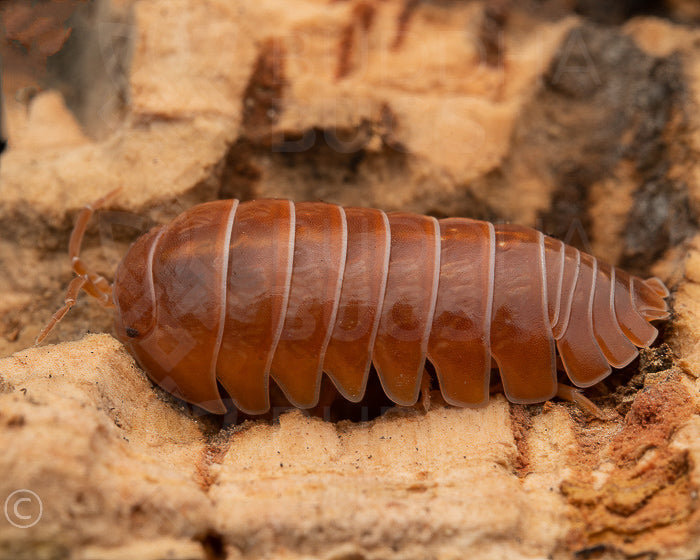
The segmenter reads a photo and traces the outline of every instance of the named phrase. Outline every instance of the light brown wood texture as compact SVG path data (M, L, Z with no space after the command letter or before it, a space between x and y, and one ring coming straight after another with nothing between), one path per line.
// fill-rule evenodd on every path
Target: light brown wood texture
M700 241L695 237L700 203L699 31L692 2L670 1L652 18L606 3L536 3L368 1L116 1L85 4L73 18L28 19L14 11L9 31L7 5L33 4L17 0L2 5L3 37L4 132L10 143L0 162L0 505L16 490L33 490L43 503L42 517L30 529L13 527L0 509L0 558L291 559L555 558L696 558L700 552L700 418L698 408L700 361ZM560 400L532 406L511 405L499 394L480 411L448 407L433 393L429 408L391 409L366 422L307 417L298 411L224 428L210 417L197 417L146 379L114 335L111 314L83 296L57 327L45 347L31 348L34 338L62 301L70 276L66 245L79 208L119 186L124 195L96 216L87 232L81 257L109 280L132 239L156 223L166 223L194 204L221 198L280 198L515 223L535 227L636 275L661 277L671 288L675 315L657 347L588 394L605 413L601 421ZM21 515L34 515L33 502L15 502ZM58 48L45 68L47 45Z
M611 409L605 422L592 419L571 405L557 404L535 407L510 405L499 395L484 409L474 410L445 406L436 398L431 410L397 409L367 423L333 422L307 417L298 411L283 413L275 423L256 421L218 431L208 419L194 418L146 380L122 346L108 335L89 335L79 341L24 351L0 361L4 392L0 396L2 496L18 489L33 489L45 507L40 521L28 530L0 524L3 557L19 557L43 543L55 552L69 548L79 558L110 558L136 549L138 557L164 558L146 555L155 538L166 540L179 557L204 559L210 542L222 543L228 558L382 557L386 558L459 557L466 551L480 557L573 557L573 552L600 545L621 556L653 550L685 557L698 550L698 515L693 496L698 483L700 419L697 414L697 384L676 368L646 374L645 389L619 398L629 410L624 419Z

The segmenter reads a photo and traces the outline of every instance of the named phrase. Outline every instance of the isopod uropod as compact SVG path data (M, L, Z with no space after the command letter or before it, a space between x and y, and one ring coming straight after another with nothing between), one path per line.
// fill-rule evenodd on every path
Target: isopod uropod
M530 228L461 218L441 219L409 213L388 213L368 208L343 208L334 204L267 199L254 201L221 200L193 206L168 225L156 227L134 242L118 267L113 284L89 271L78 256L82 238L93 210L104 204L113 193L82 210L70 240L69 253L77 276L69 287L65 303L38 337L40 342L71 306L82 288L114 311L118 336L156 384L185 400L213 413L226 412L217 380L238 409L252 415L268 411L270 375L295 407L312 408L318 401L322 372L328 374L343 397L357 403L363 396L372 363L388 398L402 406L416 403L426 358L434 365L444 400L451 405L477 407L488 403L492 357L499 368L505 396L513 403L541 403L558 393L556 351L570 380L578 387L589 387L635 359L639 348L652 344L658 332L649 321L668 318L667 289L658 278L640 279Z

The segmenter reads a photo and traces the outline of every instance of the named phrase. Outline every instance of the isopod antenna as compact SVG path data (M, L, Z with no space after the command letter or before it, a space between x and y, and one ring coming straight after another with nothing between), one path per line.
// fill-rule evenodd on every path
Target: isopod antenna
M121 188L117 188L93 203L85 206L79 214L69 241L69 254L73 270L77 275L69 284L64 301L64 305L56 312L39 334L34 345L40 344L68 311L76 302L81 289L97 299L104 308L113 308L114 304L112 300L112 285L102 276L90 270L81 259L79 255L85 230L95 210L99 209L109 202L120 192Z

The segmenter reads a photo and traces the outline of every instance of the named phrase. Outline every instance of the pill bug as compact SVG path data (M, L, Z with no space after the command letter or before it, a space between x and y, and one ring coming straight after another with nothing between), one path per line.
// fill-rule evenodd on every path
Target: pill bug
M416 403L426 360L433 364L445 402L455 406L478 407L488 403L492 358L498 367L505 396L513 403L541 403L557 394L557 351L569 380L577 387L589 387L630 362L658 336L650 321L668 318L667 289L659 278L642 280L533 229L462 218L437 219L412 213L390 213L368 208L343 208L334 204L267 199L254 201L220 200L194 206L167 225L154 228L134 242L118 266L113 285L87 269L78 254L91 213L116 194L112 193L82 211L71 236L69 251L77 277L70 283L64 307L55 314L37 340L42 340L76 300L81 288L115 311L116 334L155 383L179 397L215 414L227 412L219 387L224 389L234 406L248 415L269 411L269 380L271 376L295 407L315 407L324 371L347 400L361 401L372 364L388 397L400 406Z

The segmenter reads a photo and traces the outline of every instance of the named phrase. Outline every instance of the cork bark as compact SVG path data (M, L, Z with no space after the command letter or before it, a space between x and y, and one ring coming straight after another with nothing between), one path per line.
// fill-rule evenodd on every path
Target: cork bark
M700 90L700 15L692 2L638 3L561 2L273 1L126 0L34 3L17 0L1 5L4 100L2 131L8 146L0 157L0 469L0 558L289 559L556 558L696 558L700 552L700 381L700 238L697 227L700 204ZM338 402L313 414L283 408L264 419L205 415L154 387L113 335L111 314L85 294L42 346L32 347L37 333L61 304L71 275L66 245L78 209L119 186L120 196L95 217L85 236L82 257L108 278L135 237L197 203L218 198L284 197L531 225L636 274L659 276L671 287L673 315L653 348L586 394L604 411L600 420L561 400L530 406L511 405L499 394L478 411L449 407L434 390L429 407L399 408L380 400L359 408Z

